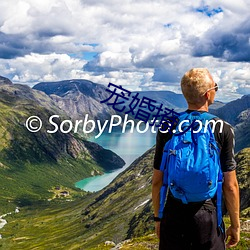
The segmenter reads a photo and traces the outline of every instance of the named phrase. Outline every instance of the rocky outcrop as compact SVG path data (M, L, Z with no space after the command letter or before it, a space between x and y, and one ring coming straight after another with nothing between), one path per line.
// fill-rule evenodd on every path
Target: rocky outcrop
M83 141L84 144L88 151L95 161L103 167L106 171L110 171L114 170L118 168L122 168L125 164L125 161L122 159L116 154L110 150L105 149L101 146L95 143L87 141Z
M43 82L36 85L32 88L34 89L42 91L48 95L50 95L52 99L57 105L61 109L70 117L75 120L79 119L83 119L86 114L88 114L88 118L93 120L97 120L104 121L110 119L111 115L116 114L116 111L111 107L104 103L104 104L99 102L106 99L111 95L106 91L106 87L104 85L96 84L90 81L84 80L64 80L66 81L52 82Z
M0 85L3 84L13 84L9 79L2 76L0 76Z
M250 95L246 95L241 98L228 103L222 107L216 110L212 109L211 112L224 120L229 123L234 127L235 133L235 138L236 142L235 147L235 152L237 152L242 149L250 146L250 112Z
M237 152L242 149L248 147L250 147L250 108L248 108L240 113L237 118L236 120L237 124L234 128L235 128L235 135L236 139L235 152Z
M237 153L236 157L237 167L237 176L239 184L240 190L240 205L241 211L245 209L250 207L250 148L246 148ZM250 214L247 215L250 216Z
M241 98L228 103L222 107L218 109L213 111L214 114L228 122L232 125L234 126L238 123L237 118L240 114L241 112L250 108L250 95L245 95Z

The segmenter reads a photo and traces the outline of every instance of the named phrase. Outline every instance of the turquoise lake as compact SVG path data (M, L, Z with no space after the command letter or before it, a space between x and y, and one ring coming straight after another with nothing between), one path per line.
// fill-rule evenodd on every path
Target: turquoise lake
M118 174L122 172L136 159L149 149L155 144L156 137L156 133L152 133L151 129L148 129L148 131L144 133L140 133L135 130L132 134L128 131L122 134L120 131L109 133L102 134L99 138L95 139L94 137L89 139L89 140L99 144L103 147L111 150L117 154L122 158L123 158L126 163L124 167L120 169L114 171L110 173L106 173L100 176L96 176L84 179L77 182L75 186L86 191L94 192L100 190L109 184Z

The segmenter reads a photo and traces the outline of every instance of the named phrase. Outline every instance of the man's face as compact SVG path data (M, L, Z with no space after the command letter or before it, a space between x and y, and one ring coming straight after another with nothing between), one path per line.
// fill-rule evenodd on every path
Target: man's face
M207 92L208 94L208 103L210 106L213 102L214 103L215 96L217 89L218 91L218 87L217 82L216 84L213 80L213 84L212 86L214 87L209 88Z

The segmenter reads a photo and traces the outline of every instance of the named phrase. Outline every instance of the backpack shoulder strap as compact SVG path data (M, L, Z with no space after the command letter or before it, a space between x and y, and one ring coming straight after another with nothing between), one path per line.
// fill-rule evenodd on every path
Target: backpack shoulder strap
M218 180L217 193L217 197L216 201L217 209L217 226L221 229L222 233L224 231L222 225L222 189L223 175L220 164L219 166L219 170L218 177L217 182ZM218 117L210 113L206 112L202 114L203 118L207 120L211 120Z
M205 112L201 114L203 118L207 120L211 120L215 118L216 118L218 117L208 112Z

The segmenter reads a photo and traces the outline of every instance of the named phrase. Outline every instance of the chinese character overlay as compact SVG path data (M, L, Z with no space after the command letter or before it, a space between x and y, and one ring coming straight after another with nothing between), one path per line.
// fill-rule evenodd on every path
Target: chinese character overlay
M175 111L166 107L163 107L163 104L159 103L152 99L144 96L141 98L139 97L139 93L133 93L125 89L121 86L116 85L110 82L106 91L110 93L110 96L106 99L99 102L104 103L110 106L115 110L119 112L124 112L131 115L136 119L140 119L146 123L150 120L149 125L152 126L161 127L161 130L165 130L168 129L172 130L173 126L177 124L178 120L178 116L181 115Z

